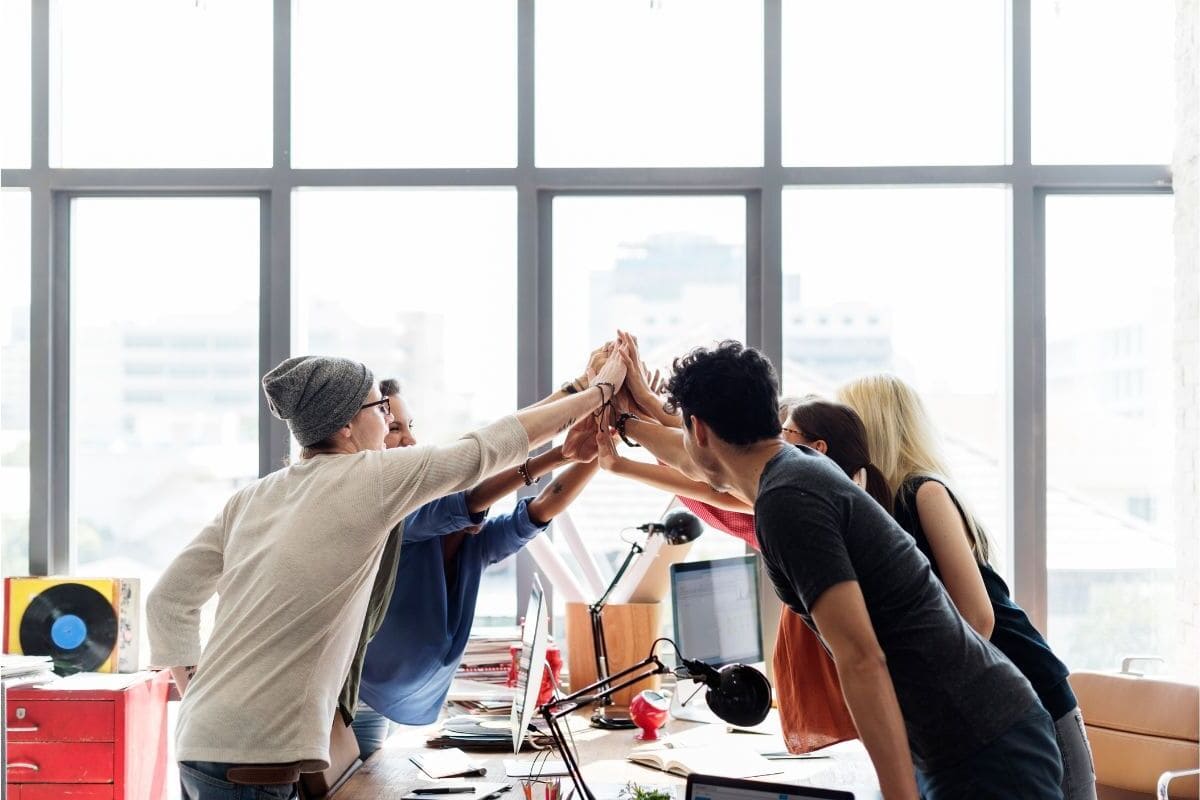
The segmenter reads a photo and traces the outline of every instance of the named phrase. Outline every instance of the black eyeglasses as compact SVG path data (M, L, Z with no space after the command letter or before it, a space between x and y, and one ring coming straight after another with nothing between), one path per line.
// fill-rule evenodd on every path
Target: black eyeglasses
M361 410L373 407L377 407L379 411L385 418L392 415L388 398L381 399L381 400L365 404L360 407Z

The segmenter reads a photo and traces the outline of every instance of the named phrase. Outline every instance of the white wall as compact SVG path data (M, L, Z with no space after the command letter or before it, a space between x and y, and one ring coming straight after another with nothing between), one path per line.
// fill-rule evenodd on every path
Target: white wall
M1176 200L1175 233L1176 259L1176 325L1174 346L1176 439L1177 443L1175 482L1177 541L1177 601L1183 629L1173 663L1195 663L1195 655L1200 649L1200 0L1177 0L1176 49L1176 142L1173 166L1173 182Z

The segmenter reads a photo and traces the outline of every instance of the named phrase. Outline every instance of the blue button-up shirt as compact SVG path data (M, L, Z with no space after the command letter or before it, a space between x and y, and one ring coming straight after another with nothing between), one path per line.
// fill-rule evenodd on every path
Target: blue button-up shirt
M448 693L471 631L482 573L487 566L514 554L545 528L535 525L528 514L529 499L520 500L512 513L487 519L479 533L465 537L457 554L457 579L452 591L447 587L441 537L476 524L468 512L464 493L456 493L424 505L405 520L404 536L394 588L384 620L366 651L359 698L392 721L407 724L425 724L435 721Z

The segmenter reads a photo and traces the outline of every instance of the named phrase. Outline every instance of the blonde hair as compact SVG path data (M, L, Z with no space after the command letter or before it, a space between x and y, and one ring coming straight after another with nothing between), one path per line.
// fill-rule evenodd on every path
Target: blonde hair
M880 470L895 494L908 479L919 476L934 478L950 486L950 473L943 458L936 433L925 407L915 390L898 377L888 374L877 374L860 378L843 385L838 391L838 400L854 409L862 419L866 427L869 449L873 462ZM958 493L951 491L962 511L970 545L977 560L983 563L989 562L991 546L987 534Z

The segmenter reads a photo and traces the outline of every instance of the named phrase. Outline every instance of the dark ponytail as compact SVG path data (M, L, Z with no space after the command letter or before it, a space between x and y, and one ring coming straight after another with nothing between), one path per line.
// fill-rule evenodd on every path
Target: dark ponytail
M824 440L827 447L827 455L852 479L861 470L866 470L866 492L890 514L893 510L893 493L883 473L871 461L865 426L856 412L848 406L811 395L800 400L791 411L791 422L809 441Z

